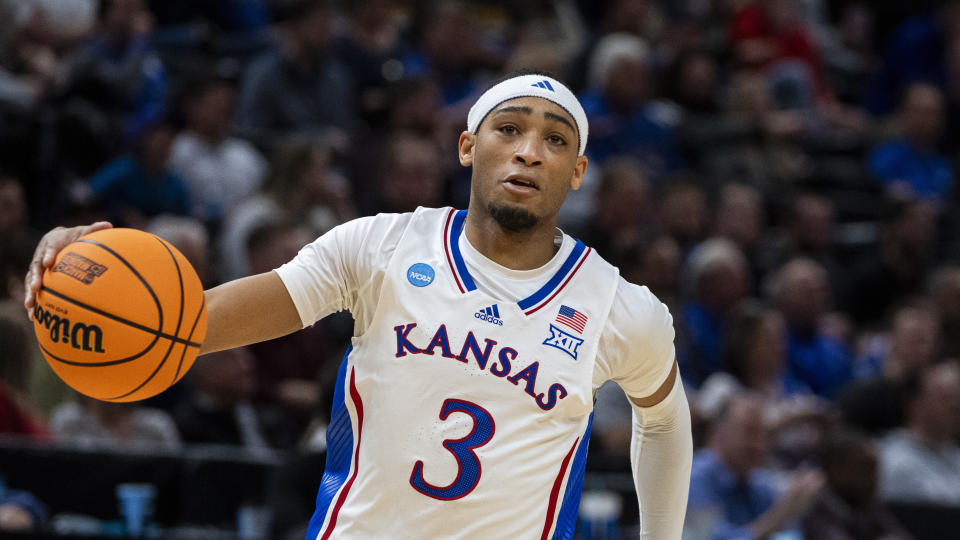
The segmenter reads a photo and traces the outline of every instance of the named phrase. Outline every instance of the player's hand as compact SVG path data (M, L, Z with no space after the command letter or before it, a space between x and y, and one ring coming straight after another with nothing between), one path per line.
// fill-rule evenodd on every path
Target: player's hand
M36 295L42 284L42 277L45 270L52 266L57 254L65 247L82 236L100 230L112 228L112 223L101 221L85 226L79 226L70 228L58 227L45 234L37 246L24 281L25 294L24 303L28 316L32 321Z

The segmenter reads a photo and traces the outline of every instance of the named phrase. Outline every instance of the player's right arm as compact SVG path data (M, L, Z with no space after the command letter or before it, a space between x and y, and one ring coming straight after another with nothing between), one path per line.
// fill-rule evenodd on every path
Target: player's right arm
M378 301L383 267L389 259L412 214L360 218L339 226L303 248L293 260L273 271L232 281L205 291L205 298L208 315L207 331L201 354L237 347L280 337L312 324L329 314L343 310L351 311L356 321L355 330L360 334L369 324ZM40 288L43 272L52 266L59 251L85 234L112 227L108 222L99 222L91 225L68 228L59 227L47 233L38 245L26 277L24 306L31 318L37 292Z
M199 354L204 354L265 341L286 335L302 328L301 318L291 297L277 273L272 271L235 280L204 291L208 314L207 333Z
M276 338L296 331L302 328L301 318L291 297L277 273L273 271L232 281L205 291L208 320L206 337L201 349L202 354L228 349ZM31 318L37 293L41 285L43 272L52 266L57 254L69 244L86 234L111 227L108 222L99 222L91 225L68 228L59 227L48 232L38 244L26 276L24 306Z

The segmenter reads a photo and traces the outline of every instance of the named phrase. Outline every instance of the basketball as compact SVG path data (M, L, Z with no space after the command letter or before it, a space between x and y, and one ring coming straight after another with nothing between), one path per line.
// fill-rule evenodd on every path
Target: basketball
M202 285L192 266L180 252L161 238L139 230L119 228L98 231L87 235L70 244L59 253L53 266L45 271L34 309L34 329L44 357L57 375L77 392L100 400L119 402L142 400L160 393L179 380L192 366L206 334L207 316Z

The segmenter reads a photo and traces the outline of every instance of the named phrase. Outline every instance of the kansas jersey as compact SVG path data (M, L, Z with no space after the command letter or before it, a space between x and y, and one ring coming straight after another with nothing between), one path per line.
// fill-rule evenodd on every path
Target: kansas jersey
M672 363L672 322L662 305L644 288L627 285L614 268L581 242L565 236L556 255L544 268L527 272L509 271L471 251L462 234L467 211L420 208L412 214L377 216L345 224L304 249L295 260L277 270L306 325L338 309L351 309L356 319L355 337L340 367L328 433L327 464L307 538L571 538L575 526L592 417L594 391L606 380L614 378L632 395L645 396L664 379Z

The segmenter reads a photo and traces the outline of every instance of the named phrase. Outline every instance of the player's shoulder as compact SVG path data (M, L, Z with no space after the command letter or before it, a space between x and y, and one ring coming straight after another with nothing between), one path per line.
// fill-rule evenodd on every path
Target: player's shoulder
M617 333L626 336L640 336L669 330L672 335L673 319L668 307L645 285L635 284L618 275L617 287L609 318L610 325L616 327Z
M381 213L355 218L334 228L341 234L357 233L363 235L390 236L394 233L403 233L412 223L419 222L441 221L452 209L446 208L429 208L419 207L413 211L400 213Z

